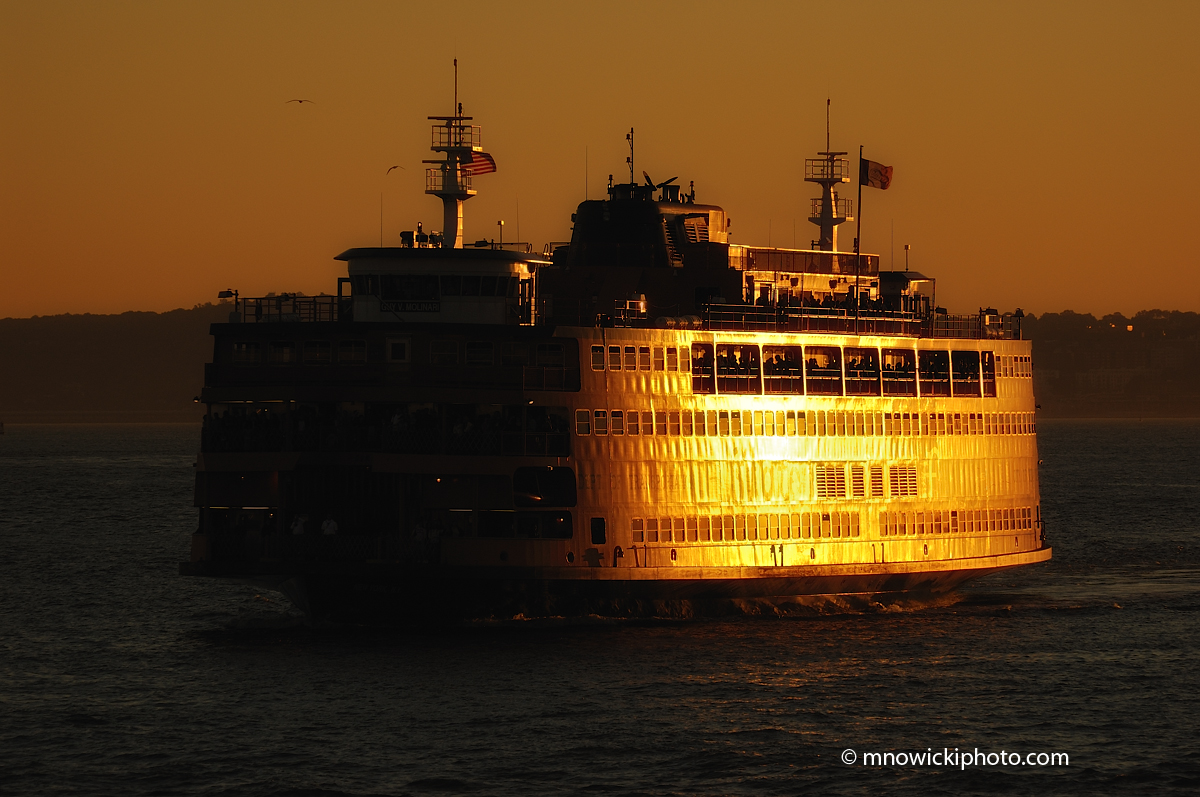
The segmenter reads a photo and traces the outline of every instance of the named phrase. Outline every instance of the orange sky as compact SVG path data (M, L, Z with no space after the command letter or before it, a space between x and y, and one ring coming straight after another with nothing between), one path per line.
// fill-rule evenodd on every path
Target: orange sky
M833 145L894 166L893 188L864 194L864 249L889 257L910 242L913 267L938 278L938 302L957 312L988 305L1032 311L1131 312L1151 308L1200 311L1200 262L1195 252L1200 206L1200 5L1193 3L600 3L591 5L552 3L60 3L0 2L0 316L169 309L211 300L226 286L256 296L273 290L332 291L344 265L331 258L348 247L379 244L381 192L387 244L418 222L440 227L440 201L424 194L422 159L430 157L427 115L451 112L452 58L460 58L460 99L479 124L500 171L477 179L480 195L466 204L466 238L491 237L504 218L507 240L520 236L536 246L569 238L569 214L583 197L586 147L591 198L600 198L609 172L623 177L626 129L637 130L637 172L695 182L698 200L726 207L735 243L787 245L808 243L817 231L805 218L816 186L802 182L803 158L824 147L825 97L833 97Z

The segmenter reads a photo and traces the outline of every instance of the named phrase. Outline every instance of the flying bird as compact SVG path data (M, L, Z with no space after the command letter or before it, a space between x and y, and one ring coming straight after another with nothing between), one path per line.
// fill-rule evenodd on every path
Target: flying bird
M405 167L399 166L400 165L397 165L390 167L385 174L386 177L392 170L399 169L406 170Z
M302 104L307 102L309 103L313 103L313 100L301 99L293 99L285 102L285 104L291 103L293 102Z

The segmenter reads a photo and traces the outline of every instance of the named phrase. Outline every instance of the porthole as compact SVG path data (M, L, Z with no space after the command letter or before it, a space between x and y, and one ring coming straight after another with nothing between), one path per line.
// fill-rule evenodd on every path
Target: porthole
M570 551L566 555L566 559L569 564L573 564L575 560L575 556L574 552Z
M924 555L928 555L928 546L926 543L923 547L923 549Z
M810 549L810 559L811 559L815 560L815 549Z
M673 562L677 560L677 554L676 549L671 549L670 556L671 561L673 561Z

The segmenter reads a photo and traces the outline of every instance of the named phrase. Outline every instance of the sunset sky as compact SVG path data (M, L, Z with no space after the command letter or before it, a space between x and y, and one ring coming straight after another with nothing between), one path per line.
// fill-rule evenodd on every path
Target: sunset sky
M497 219L504 219L507 240L567 241L572 211L587 194L600 199L609 173L625 179L626 131L636 128L636 171L696 184L697 199L727 208L734 243L805 247L818 231L805 217L817 187L803 182L803 159L825 147L825 101L832 98L832 145L895 167L890 191L864 190L863 247L902 269L904 243L912 244L911 267L938 278L938 302L963 313L985 305L1030 311L1132 312L1152 308L1200 311L1200 46L1200 3L593 3L578 3L0 2L0 317L174 309L216 299L217 290L332 292L345 265L332 258L349 247L379 245L381 194L385 245L397 245L401 229L440 227L440 201L423 193L430 115L451 113L454 57L460 62L460 97L500 170L476 179L480 194L466 204L466 240L495 236ZM852 223L842 228L844 249L854 236Z

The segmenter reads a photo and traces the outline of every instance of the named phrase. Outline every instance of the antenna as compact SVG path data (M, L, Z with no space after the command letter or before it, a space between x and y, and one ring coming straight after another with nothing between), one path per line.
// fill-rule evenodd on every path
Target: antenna
M905 271L908 272L909 268L909 253L911 248L909 244L904 244L905 260Z
M635 184L636 182L634 175L634 129L631 127L630 131L626 138L629 145L630 154L627 158L627 162L629 166L630 176L630 184Z
M454 107L458 115L461 115L461 107L458 102L458 67L457 58L454 58L453 62L454 68Z
M830 145L830 109L831 99L827 97L827 144L826 151L829 152L831 148Z

